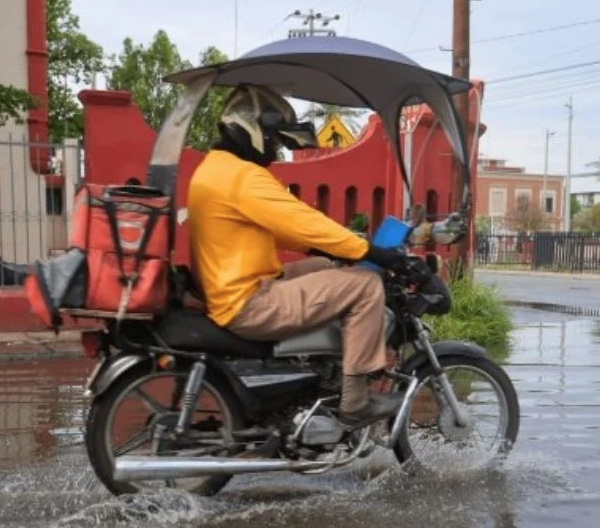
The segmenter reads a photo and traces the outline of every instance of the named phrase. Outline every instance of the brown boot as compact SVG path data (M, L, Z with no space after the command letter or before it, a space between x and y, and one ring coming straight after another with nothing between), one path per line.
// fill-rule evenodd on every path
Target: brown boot
M380 420L391 416L396 413L403 399L403 394L370 395L368 375L363 375L349 376L343 375L342 394L340 407L339 420L342 424L352 429L363 427Z

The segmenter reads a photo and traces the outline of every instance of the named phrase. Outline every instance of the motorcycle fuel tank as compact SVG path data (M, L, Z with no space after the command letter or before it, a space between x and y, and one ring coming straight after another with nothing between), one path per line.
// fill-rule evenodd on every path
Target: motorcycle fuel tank
M275 358L289 357L303 355L340 355L342 350L341 321L337 320L316 328L308 332L294 336L279 343L274 347L273 354ZM390 309L386 307L384 313L384 324L386 340L389 338L394 328L394 314Z

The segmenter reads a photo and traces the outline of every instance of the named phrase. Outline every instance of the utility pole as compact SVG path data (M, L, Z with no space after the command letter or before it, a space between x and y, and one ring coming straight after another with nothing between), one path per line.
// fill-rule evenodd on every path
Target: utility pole
M470 0L453 0L453 33L452 56L452 73L454 77L470 80ZM461 164L455 159L453 163L451 194L451 205L453 211L458 211L462 204L464 183ZM452 260L457 269L454 271L468 270L469 266L468 257L468 249L472 240L472 235L469 231L465 240L456 246ZM468 138L469 122L469 91L455 96L455 103L457 112L465 133L465 137ZM472 220L473 212L469 211L470 220ZM467 164L469 162L467 152Z
M542 200L542 209L543 213L547 213L547 183L548 169L549 147L549 141L550 137L554 136L555 132L546 129L545 142L544 167L543 181Z
M571 217L571 191L572 149L572 132L573 110L573 99L571 95L568 103L565 105L568 110L568 136L567 159L567 169L565 191L565 198L564 213L565 217L564 224L564 228L566 232L570 232L571 228L570 215Z
M289 30L288 34L288 38L312 37L316 35L332 36L336 36L335 30L328 28L330 22L339 20L341 15L337 14L332 16L326 16L319 12L315 13L313 8L307 13L302 13L299 9L289 15L290 18L299 18L303 20L303 25L308 27L308 29L302 28ZM328 29L321 29L315 28L315 22L321 22L322 28L326 28Z

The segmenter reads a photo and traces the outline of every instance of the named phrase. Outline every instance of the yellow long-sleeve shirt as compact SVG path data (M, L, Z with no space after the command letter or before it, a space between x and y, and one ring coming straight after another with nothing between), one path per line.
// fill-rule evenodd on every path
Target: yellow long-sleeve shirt
M266 169L252 163L244 161L227 152L215 150L210 152L193 174L188 192L188 218L192 248L197 274L205 294L209 316L219 325L226 326L239 312L250 296L259 288L261 278L275 277L281 273L282 265L277 255L277 249L290 249L301 251L316 249L340 258L359 260L368 250L368 243L331 219L297 199Z

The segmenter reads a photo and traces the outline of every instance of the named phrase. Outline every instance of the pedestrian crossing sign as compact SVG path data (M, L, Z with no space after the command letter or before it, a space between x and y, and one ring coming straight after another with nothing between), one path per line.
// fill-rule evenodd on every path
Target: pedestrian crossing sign
M317 141L320 148L342 148L347 147L355 143L356 139L348 127L347 127L336 113L328 118L326 122L322 125L317 134Z

